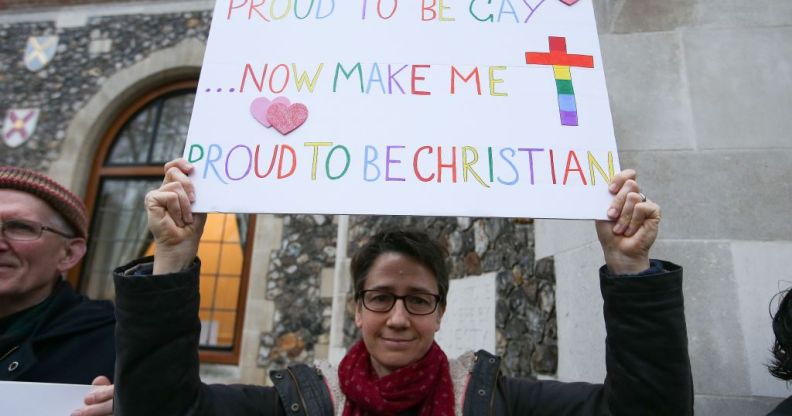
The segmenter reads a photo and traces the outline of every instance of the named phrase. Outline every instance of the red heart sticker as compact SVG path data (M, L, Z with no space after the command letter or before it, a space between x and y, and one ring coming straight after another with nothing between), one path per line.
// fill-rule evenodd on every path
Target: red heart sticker
M569 6L571 6L578 2L580 0L559 0L563 3Z
M267 108L267 119L271 125L283 135L287 135L305 122L308 116L308 109L304 104L298 103L288 105L281 103L273 103Z

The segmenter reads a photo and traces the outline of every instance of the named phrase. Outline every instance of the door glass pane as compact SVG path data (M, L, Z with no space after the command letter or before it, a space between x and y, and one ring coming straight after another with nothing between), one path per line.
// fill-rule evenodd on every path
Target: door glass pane
M191 112L195 96L193 93L172 96L164 100L161 114L153 149L151 163L163 164L173 158L181 155L186 141Z
M202 259L201 282L201 296L202 336L201 347L230 348L234 345L234 330L237 318L237 308L240 296L243 268L244 245L240 241L237 214L209 214L197 255Z
M149 149L151 145L156 118L157 110L156 106L149 106L139 112L123 127L110 152L107 162L108 165L122 165L145 164L148 158Z
M87 283L83 292L93 299L114 299L114 286L112 280L113 269L143 255L151 240L146 224L146 215L143 203L146 192L160 185L161 179L105 179L101 183L88 242L88 249L82 281Z

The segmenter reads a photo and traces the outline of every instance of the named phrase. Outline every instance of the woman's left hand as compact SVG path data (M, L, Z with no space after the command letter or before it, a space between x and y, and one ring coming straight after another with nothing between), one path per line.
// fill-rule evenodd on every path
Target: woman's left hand
M98 376L93 380L92 385L95 386L84 398L85 407L72 412L71 416L103 416L112 415L113 409L114 386L106 376Z
M607 213L611 221L596 221L596 228L608 268L612 274L633 274L642 272L649 268L649 251L657 236L661 215L660 207L655 203L646 199L636 181L637 173L633 170L629 169L616 174L611 183L609 189L615 196Z

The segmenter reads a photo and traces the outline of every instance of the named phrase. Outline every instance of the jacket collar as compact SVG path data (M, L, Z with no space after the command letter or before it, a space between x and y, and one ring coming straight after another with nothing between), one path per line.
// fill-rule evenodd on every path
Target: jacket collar
M42 315L34 331L33 340L40 340L52 337L67 335L92 329L115 321L112 303L108 301L90 301L86 297L75 292L66 281L60 280L54 289L52 303Z

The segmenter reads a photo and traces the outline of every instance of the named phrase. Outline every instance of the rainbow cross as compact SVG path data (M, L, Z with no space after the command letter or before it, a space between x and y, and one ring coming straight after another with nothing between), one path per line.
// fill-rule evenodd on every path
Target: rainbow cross
M566 38L549 36L549 53L535 52L525 52L526 64L548 65L552 65L557 89L560 114L561 124L567 126L578 126L578 117L573 86L572 84L570 67L574 67L593 68L593 56L588 55L568 54L566 46Z

